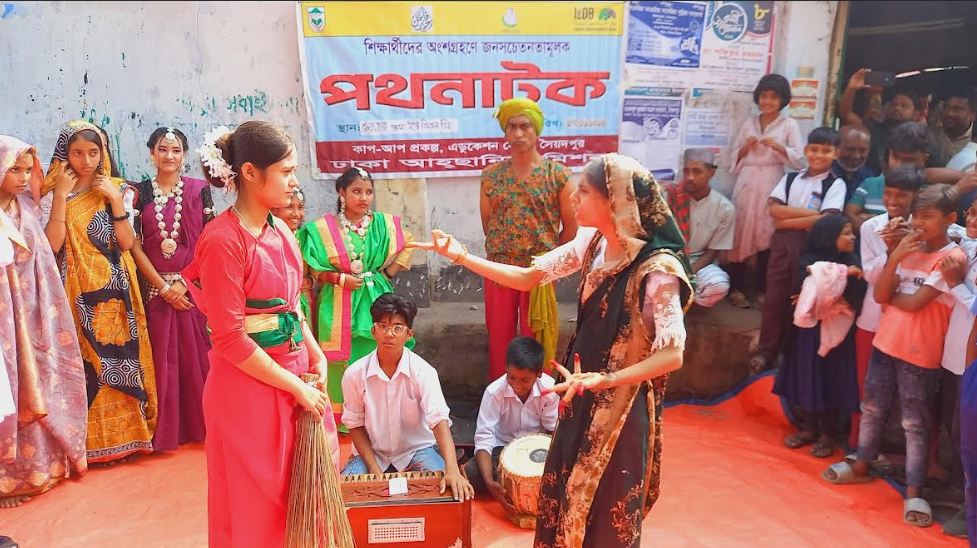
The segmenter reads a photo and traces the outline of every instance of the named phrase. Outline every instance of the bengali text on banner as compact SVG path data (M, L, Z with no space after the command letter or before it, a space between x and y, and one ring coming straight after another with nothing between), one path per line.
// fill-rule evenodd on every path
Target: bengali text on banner
M508 156L508 147L493 113L502 101L516 96L538 100L546 118L539 148L542 155L579 168L593 156L617 150L619 127L623 2L475 2L471 3L353 2L301 2L299 6L302 69L315 144L315 160L322 175L336 176L350 167L362 167L378 178L470 175ZM382 18L364 17L364 13L385 13Z

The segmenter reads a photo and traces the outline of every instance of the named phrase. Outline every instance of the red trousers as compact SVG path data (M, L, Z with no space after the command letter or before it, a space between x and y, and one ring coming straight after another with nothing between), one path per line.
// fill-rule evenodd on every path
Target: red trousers
M858 328L856 328L855 337L855 345L857 376L859 395L860 399L864 397L864 383L867 372L869 362L872 352L875 333ZM849 444L852 448L857 448L858 444L859 428L861 413L856 412L852 414Z
M489 342L489 382L493 381L505 373L506 363L505 359L507 347L510 341L517 336L534 336L529 320L529 292L518 291L498 284L486 279L484 283L485 313Z

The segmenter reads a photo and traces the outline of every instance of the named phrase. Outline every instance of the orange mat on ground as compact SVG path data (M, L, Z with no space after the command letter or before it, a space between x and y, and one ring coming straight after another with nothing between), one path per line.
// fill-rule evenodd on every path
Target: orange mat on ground
M902 502L899 494L882 480L863 485L831 486L818 477L828 462L784 447L781 440L790 430L777 399L771 395L772 377L763 377L735 397L715 406L680 405L666 410L662 497L643 527L643 547L717 547L752 546L829 547L838 545L868 547L964 547L966 542L943 536L938 525L923 530L901 523ZM170 454L149 456L114 468L93 470L80 481L70 481L20 508L0 511L0 534L12 536L23 548L206 547L206 472L202 445L193 445ZM473 510L473 540L476 547L531 547L533 533L514 528L490 500L480 498Z

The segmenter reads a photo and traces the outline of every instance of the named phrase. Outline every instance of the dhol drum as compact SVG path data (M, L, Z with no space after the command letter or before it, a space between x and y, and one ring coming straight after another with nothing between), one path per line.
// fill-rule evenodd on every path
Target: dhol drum
M507 498L518 513L517 515L508 515L509 519L522 528L534 529L538 510L537 506L544 466L552 439L550 435L540 433L521 436L507 444L500 455L499 464L499 479Z

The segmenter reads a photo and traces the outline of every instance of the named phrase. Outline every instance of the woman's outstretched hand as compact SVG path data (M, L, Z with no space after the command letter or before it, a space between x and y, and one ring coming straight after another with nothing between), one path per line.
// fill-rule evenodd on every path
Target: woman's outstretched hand
M583 373L579 354L574 354L574 369L572 373L556 361L551 362L564 378L564 382L555 385L544 393L564 393L560 406L561 410L567 406L575 395L582 395L585 389L595 392L613 387L613 382L616 376L615 372L607 374L592 372Z
M432 240L429 242L415 241L406 243L407 248L421 249L429 251L433 251L452 260L455 260L466 251L463 245L451 235L439 229L434 229L432 232Z

